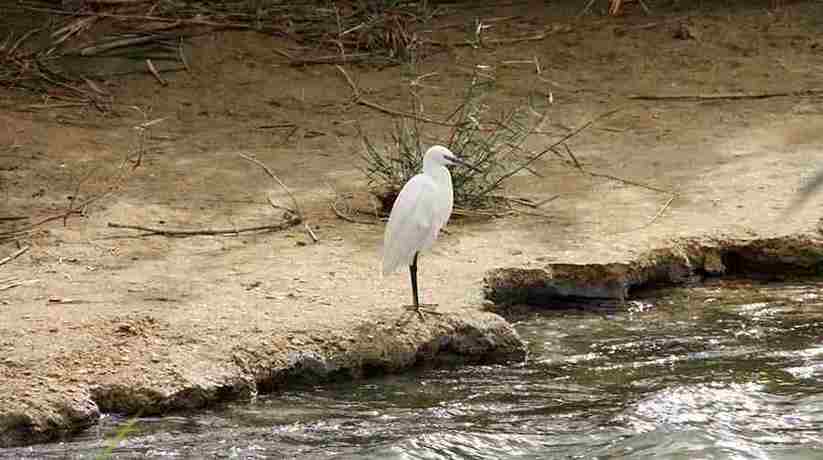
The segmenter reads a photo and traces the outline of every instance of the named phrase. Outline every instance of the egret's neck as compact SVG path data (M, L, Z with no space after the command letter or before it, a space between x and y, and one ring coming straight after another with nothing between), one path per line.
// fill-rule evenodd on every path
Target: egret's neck
M451 192L452 188L452 182L449 170L444 166L433 162L429 163L424 162L423 170L425 174L431 177L438 186Z
M452 212L453 206L453 191L451 175L448 169L443 165L433 162L424 162L423 173L430 177L436 185L438 189L437 204L436 202L437 211L435 215L437 227L438 229L445 225Z

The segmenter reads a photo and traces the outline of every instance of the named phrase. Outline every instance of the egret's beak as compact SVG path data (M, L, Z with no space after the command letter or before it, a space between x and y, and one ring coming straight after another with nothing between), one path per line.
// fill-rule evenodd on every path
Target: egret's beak
M463 166L468 168L476 172L481 172L480 170L472 165L471 165L459 158L453 155L449 156L447 156L447 159L453 163L457 165Z

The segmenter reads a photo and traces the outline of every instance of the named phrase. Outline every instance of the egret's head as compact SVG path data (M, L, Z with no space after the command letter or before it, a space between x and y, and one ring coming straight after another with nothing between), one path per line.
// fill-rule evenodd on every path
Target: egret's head
M460 165L471 167L455 155L446 147L435 145L428 149L424 156L424 163L430 163L443 166Z

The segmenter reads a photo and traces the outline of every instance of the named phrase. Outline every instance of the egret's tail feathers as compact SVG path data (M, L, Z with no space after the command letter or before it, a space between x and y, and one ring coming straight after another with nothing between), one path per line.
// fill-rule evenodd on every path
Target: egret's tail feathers
M390 274L395 272L399 267L408 267L412 262L414 256L414 252L407 254L406 251L400 251L388 245L384 250L382 261L382 271L384 276L390 275Z
M384 257L382 264L382 274L383 276L387 276L393 272L394 268L389 266L389 265L385 259Z
M384 254L382 261L382 272L383 276L387 276L396 271L401 262L395 258L389 257L388 255Z

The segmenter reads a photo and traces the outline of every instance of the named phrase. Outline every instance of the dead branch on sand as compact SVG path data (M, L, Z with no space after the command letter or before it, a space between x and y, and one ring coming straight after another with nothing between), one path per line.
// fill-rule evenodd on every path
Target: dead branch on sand
M507 179L522 171L547 154L552 153L560 158L565 159L561 153L556 150L561 145L566 146L567 141L576 136L597 121L612 115L622 109L618 108L600 115L592 119L565 135L560 139L541 151L531 156L518 166L500 177L487 188L483 193L491 190ZM581 166L573 155L569 155L575 167L583 171ZM567 146L567 152L570 152Z
M445 47L477 46L484 45L503 45L534 41L540 41L555 33L562 32L566 32L570 30L570 26L563 26L555 25L537 34L521 37L490 39L484 39L476 41L468 40L456 42L446 42L434 40L426 40L425 43Z
M602 178L622 183L626 185L638 187L652 191L669 195L669 199L666 202L649 221L637 227L627 230L617 233L627 233L645 228L653 224L668 209L671 204L680 194L671 190L664 189L643 183L619 177L611 174L594 172L584 169L582 165L577 161L568 145L564 144L567 154L572 160L576 169L589 176L595 178Z
M327 181L326 184L334 194L334 196L329 202L330 207L336 216L342 220L352 223L360 224L373 225L380 221L379 217L375 212L375 220L371 221L363 220L352 217L350 210L353 209L347 204L347 211L342 211L337 204L343 201L341 195L335 187Z
M4 284L0 287L0 291L4 291L12 288L28 284L33 284L38 282L41 280L35 279L25 280L10 279L4 280Z
M280 186L289 196L292 201L294 208L286 210L297 216L297 221L295 224L303 223L304 229L314 243L318 242L319 240L314 232L306 221L304 215L295 196L292 192L279 177L274 174L264 163L254 158L240 153L240 157L259 166L272 179L277 182ZM279 207L269 199L270 204L275 208Z
M640 230L650 226L669 208L671 204L678 196L676 193L673 193L666 202L650 220L636 227L613 233L618 234L628 233Z
M629 99L638 100L664 100L691 102L695 101L718 100L749 100L764 99L782 97L814 97L823 94L823 89L811 89L807 90L759 93L747 94L743 93L715 94L674 95L639 95L629 96Z
M669 199L652 218L649 222L628 231L638 230L650 225L660 218L664 212L668 209L672 202L679 196L676 192L636 181L622 178L618 176L606 173L601 173L587 170L578 160L567 143L568 140L574 137L597 121L610 116L622 110L618 108L607 112L592 119L572 131L542 151L534 155L530 158L520 167L510 172L498 180L502 181L522 170L527 166L540 158L550 152L563 159L580 172L594 178L606 179L622 183L626 185L643 188L652 191L669 195ZM565 149L565 159L562 153L556 149L561 146ZM552 200L557 197L553 197L549 200Z
M146 232L146 235L156 235L172 237L178 237L201 236L209 235L213 236L224 235L239 235L240 233L271 232L282 231L300 223L300 219L295 215L291 215L283 222L276 224L241 228L225 229L176 230L134 225L120 224L111 222L107 223L107 227L114 228L134 230Z
M37 227L58 220L62 220L64 226L68 225L68 218L77 215L84 215L88 206L115 193L123 187L130 176L141 164L145 149L145 140L151 127L165 120L165 118L146 121L134 127L138 134L135 147L128 152L121 163L116 169L112 177L107 179L107 183L103 191L92 195L84 200L79 200L83 186L95 175L99 168L93 168L78 179L68 204L64 212L46 217L24 226L0 233L0 243L21 239L32 233ZM138 110L146 120L148 115L136 106L132 108Z
M292 192L278 176L274 174L270 168L256 158L240 153L240 157L258 166L284 190L292 200L293 208L279 206L268 199L273 208L285 210L284 221L274 224L236 228L213 229L209 228L203 229L173 229L126 224L111 222L107 223L108 228L115 228L145 232L142 236L156 235L170 237L215 236L236 236L243 233L261 233L282 231L303 223L305 229L309 236L314 242L318 241L317 237L308 225L304 221L304 216L297 200Z
M427 123L450 127L456 127L453 123L444 122L436 120L420 115L388 108L379 104L364 99L359 89L343 67L337 65L335 66L340 73L344 76L352 91L352 97L355 103L367 107L371 108L390 115L413 119Z
M5 264L17 258L26 252L32 247L27 245L26 245L14 253L0 260L0 266Z
M115 177L113 181L104 192L100 193L78 203L73 195L66 210L61 213L43 218L35 222L10 231L0 232L0 243L11 241L23 238L32 233L38 227L53 221L62 220L65 226L69 217L76 215L84 215L87 207L95 202L107 197L116 192L124 183L127 176L122 173ZM78 184L76 191L79 191L80 184Z

